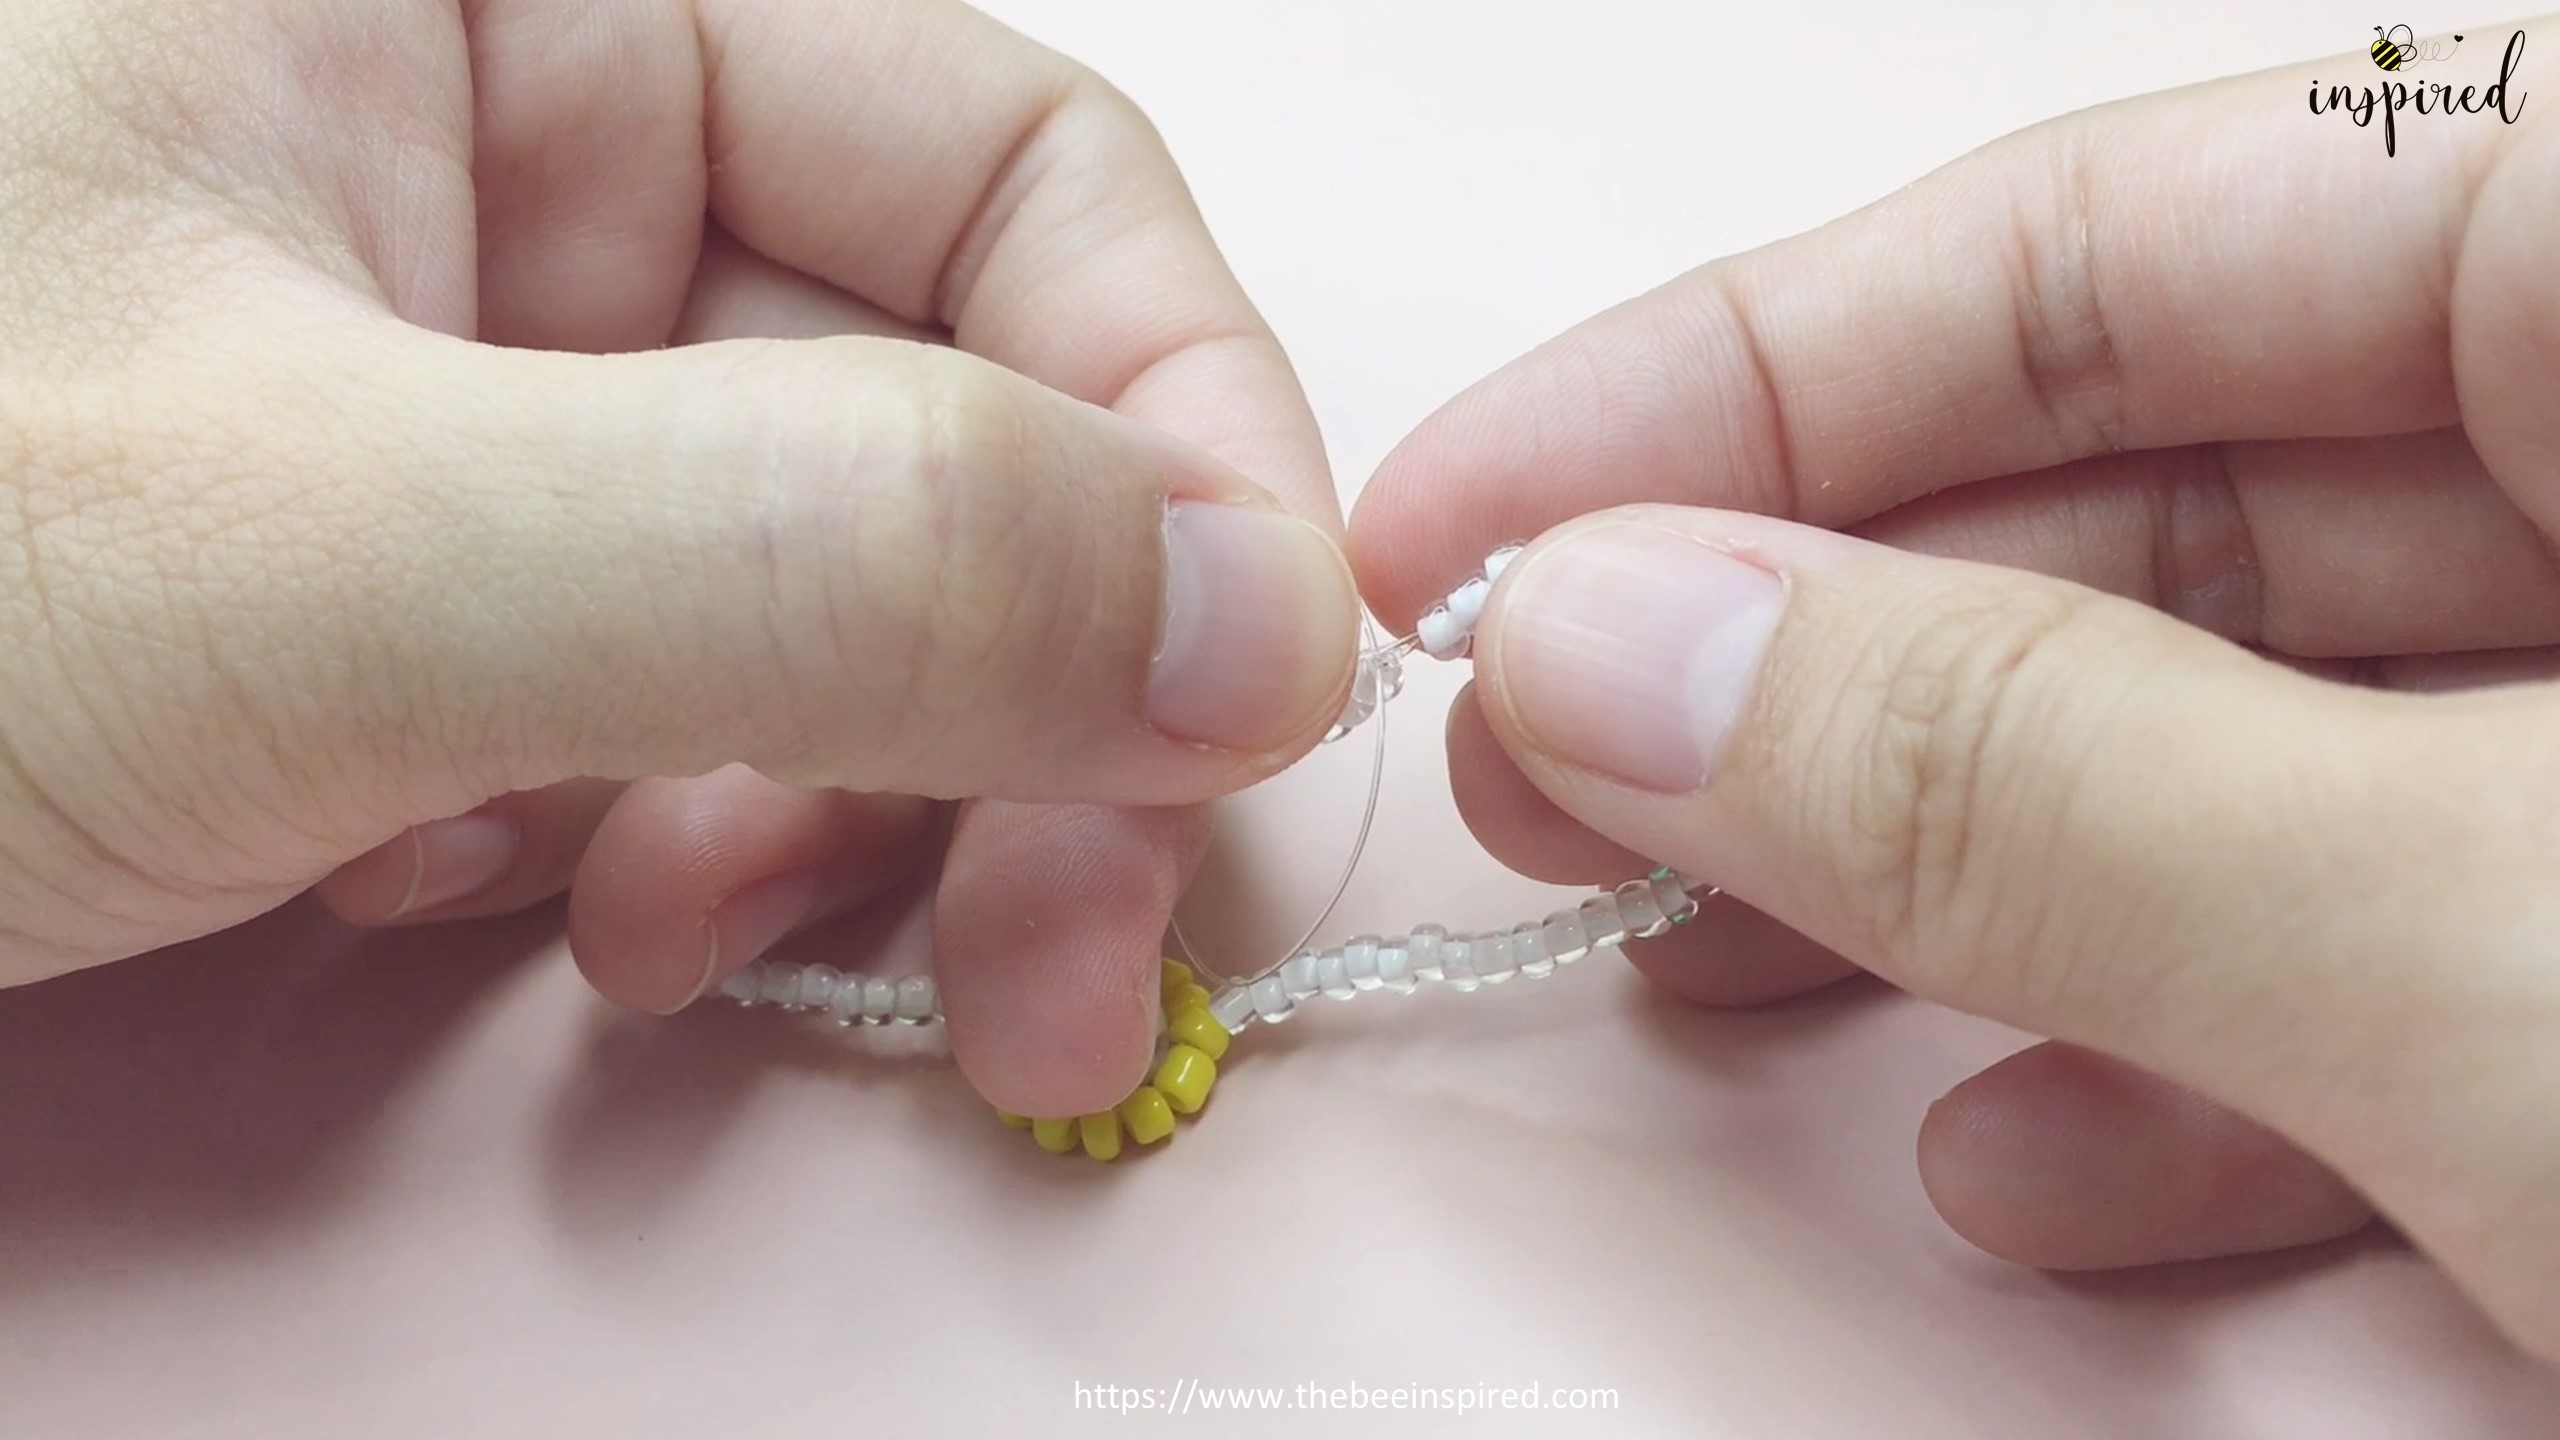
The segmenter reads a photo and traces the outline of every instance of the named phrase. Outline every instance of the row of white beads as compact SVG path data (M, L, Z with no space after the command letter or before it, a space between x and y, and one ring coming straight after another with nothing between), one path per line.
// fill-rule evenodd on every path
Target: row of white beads
M1462 992L1520 977L1539 979L1594 952L1661 934L1696 915L1700 882L1669 871L1658 871L1538 920L1493 933L1452 935L1437 925L1420 927L1398 938L1362 936L1343 945L1297 954L1269 975L1245 984L1229 986L1212 998L1211 1014L1232 1033L1257 1020L1270 1025L1287 1019L1298 1005L1319 995L1342 1001L1379 989L1407 995L1425 983L1443 983Z
M1301 953L1259 980L1227 987L1212 998L1212 1015L1232 1033L1253 1022L1279 1023L1301 1003L1319 995L1343 1001L1376 989L1409 994L1425 983L1443 983L1461 992L1505 982L1515 975L1541 979L1597 950L1659 935L1696 914L1702 882L1665 870L1509 930L1455 935L1429 924L1392 939L1364 935L1337 947ZM759 960L730 975L719 990L742 1005L827 1013L841 1025L924 1024L942 1018L934 981L917 975L898 979L839 971L830 966ZM1410 646L1447 661L1464 655L1493 584L1524 547L1509 544L1490 555L1481 570L1421 616L1414 639L1364 654L1350 699L1328 740L1348 734L1402 689L1401 657Z
M1382 704L1399 694L1403 685L1402 657L1415 647L1443 662L1464 655L1493 584L1524 547L1513 543L1489 555L1480 572L1433 605L1418 621L1415 638L1365 652L1360 658L1353 689L1325 741L1334 742L1355 731Z
M723 982L719 993L747 1007L764 1006L799 1012L823 1011L841 1025L920 1025L942 1018L934 980L919 975L897 978L839 971L833 966L759 960L739 969Z
M1280 1023L1303 1002L1320 996L1343 1001L1377 989L1408 995L1425 983L1442 983L1462 992L1506 982L1515 975L1538 980L1597 951L1660 935L1696 914L1699 882L1664 870L1535 921L1484 934L1454 934L1430 924L1395 938L1359 937L1343 945L1301 953L1257 981L1229 986L1212 998L1211 1013L1231 1033L1255 1022ZM759 960L725 979L719 993L743 1006L824 1013L841 1025L921 1025L942 1019L937 988L928 976L867 976L826 965Z

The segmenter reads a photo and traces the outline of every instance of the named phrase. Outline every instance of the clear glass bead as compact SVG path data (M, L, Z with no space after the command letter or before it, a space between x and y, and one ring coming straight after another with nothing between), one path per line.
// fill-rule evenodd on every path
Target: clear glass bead
M1453 936L1441 942L1439 949L1439 967L1442 980L1462 993L1478 989L1479 981L1473 967L1473 936Z
M1518 973L1519 963L1513 952L1509 935L1504 932L1496 932L1474 938L1470 948L1471 963L1480 981L1488 985L1498 985L1506 982Z
M1613 895L1601 894L1586 899L1577 907L1576 914L1582 926L1587 946L1592 949L1613 947L1623 942L1626 933L1624 923Z
M1584 957L1590 950L1588 934L1579 910L1561 910L1550 915L1543 925L1543 944L1548 955L1556 965L1569 965Z
M923 1024L933 1018L936 1007L936 991L932 979L920 976L910 976L899 980L896 992L895 1017L899 1023L911 1025Z
M1449 937L1445 929L1437 925L1424 925L1410 932L1406 941L1411 973L1421 982L1437 982L1445 979L1442 963Z
M1381 943L1377 936L1364 935L1347 942L1342 948L1343 961L1346 977L1355 991L1371 991L1381 987L1378 965Z
M1652 893L1650 882L1643 880L1632 880L1618 886L1615 895L1622 921L1632 938L1651 938L1667 927L1668 921Z
M1377 977L1382 987L1393 993L1401 995L1413 993L1420 983L1413 972L1408 942L1401 940L1386 940L1378 945L1375 962Z
M1537 922L1523 922L1512 929L1510 940L1512 954L1525 978L1542 979L1552 975L1558 963L1548 951L1543 924Z
M760 993L761 977L760 966L750 965L733 972L721 983L720 994L741 1005L752 1006L757 1002Z

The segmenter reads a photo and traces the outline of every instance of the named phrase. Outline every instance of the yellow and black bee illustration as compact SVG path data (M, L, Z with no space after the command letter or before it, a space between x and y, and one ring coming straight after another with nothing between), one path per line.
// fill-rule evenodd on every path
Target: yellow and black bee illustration
M2407 25L2396 25L2387 32L2380 26L2374 27L2378 38L2370 45L2369 50L2374 63L2385 72L2398 71L2414 54L2414 34Z

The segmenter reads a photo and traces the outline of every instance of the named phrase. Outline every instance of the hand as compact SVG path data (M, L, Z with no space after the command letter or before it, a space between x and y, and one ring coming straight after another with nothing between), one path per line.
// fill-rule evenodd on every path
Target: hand
M1921 1173L1945 1218L1990 1251L2054 1268L2118 1266L2274 1248L2358 1229L2378 1206L2538 1353L2560 1345L2560 649L2560 271L2560 130L2537 103L2511 128L2493 115L2402 116L2397 150L2300 100L2336 61L2101 109L2026 131L1827 229L1700 270L1571 332L1452 402L1387 461L1355 517L1354 561L1384 618L1403 622L1502 541L1545 533L1499 582L1478 632L1476 681L1449 721L1455 787L1476 833L1512 865L1548 880L1591 883L1669 862L1729 892L1637 962L1672 990L1712 1003L1767 1000L1866 969L1922 996L2055 1038L1958 1087L1921 1127Z
M1286 360L1220 260L1162 146L1131 105L1087 73L960 6L933 0L615 0L611 3L19 0L0 21L0 905L0 983L23 982L230 926L312 887L355 922L403 925L510 911L569 888L574 953L604 993L647 1010L673 1010L792 929L880 897L943 833L934 955L958 1060L991 1101L1037 1115L1106 1108L1138 1081L1150 1054L1159 934L1205 831L1190 805L1260 778L1316 742L1348 690L1358 615L1317 434Z

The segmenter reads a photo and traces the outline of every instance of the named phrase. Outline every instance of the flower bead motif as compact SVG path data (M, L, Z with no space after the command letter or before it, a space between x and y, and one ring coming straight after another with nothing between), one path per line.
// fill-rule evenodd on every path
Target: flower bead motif
M1162 1019L1151 1077L1111 1109L1073 1117L1030 1118L998 1110L998 1118L1009 1127L1028 1130L1040 1148L1059 1155L1080 1149L1095 1161L1111 1161L1124 1153L1124 1138L1142 1147L1159 1144L1173 1135L1177 1115L1195 1115L1204 1106L1217 1080L1217 1061L1226 1054L1232 1035L1211 1015L1211 996L1187 965L1169 958L1162 960L1160 987Z

